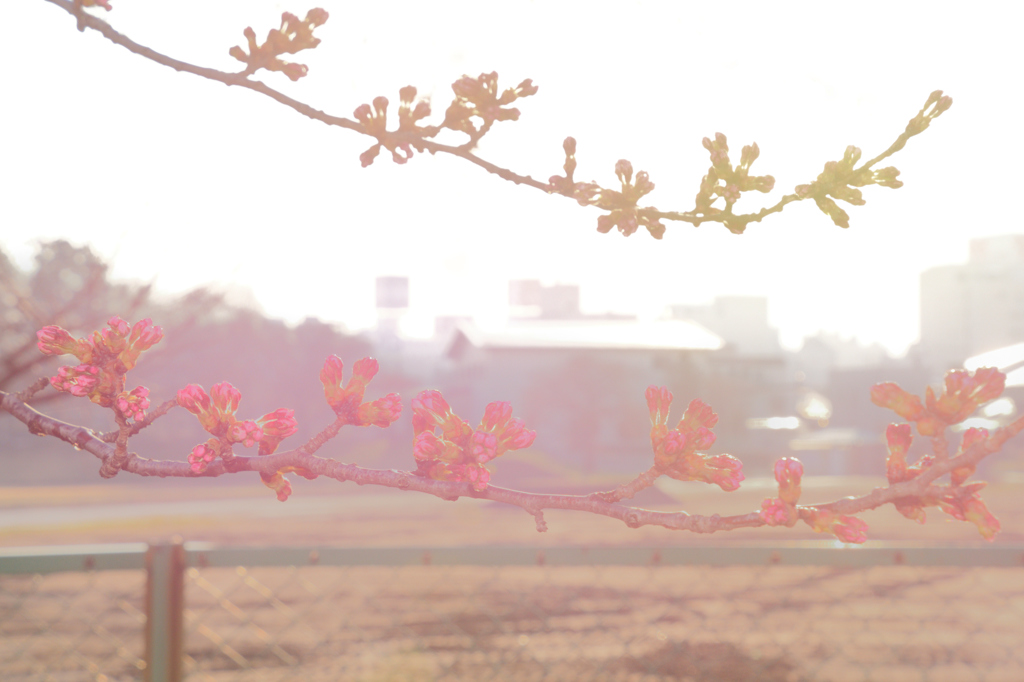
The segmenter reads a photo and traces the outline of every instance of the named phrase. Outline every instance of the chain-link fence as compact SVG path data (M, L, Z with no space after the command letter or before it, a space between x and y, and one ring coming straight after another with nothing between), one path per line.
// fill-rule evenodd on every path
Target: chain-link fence
M1024 548L830 548L826 547L556 550L502 548L400 549L218 549L191 544L184 553L181 675L189 681L265 680L330 681L467 680L780 681L787 680L1024 680ZM143 676L144 573L95 572L0 577L0 678L7 680L137 680Z
M32 548L24 551L0 550L0 680L50 680L57 682L84 680L99 682L140 679L145 668L143 632L147 620L144 603L147 580L142 561L145 546L124 546L116 548L95 546L93 554L79 555L69 548Z

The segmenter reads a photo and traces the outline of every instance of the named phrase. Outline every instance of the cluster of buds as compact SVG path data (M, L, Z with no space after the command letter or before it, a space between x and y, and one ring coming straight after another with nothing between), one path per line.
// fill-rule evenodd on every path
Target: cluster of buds
M302 467L294 467L288 466L270 474L260 473L261 481L269 488L275 491L278 500L282 502L286 501L292 493L292 489L290 481L284 476L288 473L295 473L309 480L314 480L318 475Z
M419 133L420 129L416 124L431 114L430 101L423 99L416 101L417 89L412 85L403 87L399 91L400 102L399 111L399 132Z
M798 459L787 457L776 461L774 469L775 478L778 484L779 492L778 498L767 498L762 503L762 508L759 514L762 520L769 526L794 526L799 518L796 506L801 494L801 481L803 473L803 465Z
M325 9L315 8L309 11L303 20L288 12L282 13L281 28L270 30L263 45L257 45L255 31L250 27L245 28L244 35L248 42L248 54L239 46L232 47L229 51L230 56L248 65L244 73L250 74L261 68L281 72L294 82L306 75L308 70L306 65L283 61L280 56L284 54L294 54L302 50L315 48L321 41L312 35L315 28L326 23L329 16Z
M492 72L475 78L465 75L451 86L456 97L446 111L443 127L465 133L475 142L487 132L495 121L519 120L520 112L517 108L507 107L518 99L534 95L539 90L528 78L514 88L508 88L499 95L497 85L498 73ZM479 125L474 122L474 118L481 120Z
M428 132L417 126L417 122L430 115L431 111L429 102L425 100L416 101L417 89L411 85L400 89L399 122L398 137L387 132L387 109L390 102L383 96L374 99L372 105L363 104L356 108L353 115L362 125L365 132L377 138L378 142L360 155L361 166L366 167L371 165L383 147L391 151L394 163L404 164L412 157L414 142L408 140L422 139ZM416 146L421 152L423 147Z
M801 481L803 473L803 465L798 459L787 457L776 461L774 471L779 490L779 497L764 499L759 516L766 525L793 527L799 519L805 521L815 532L832 534L842 541L849 543L862 543L866 541L867 524L859 518L835 513L828 509L810 506L806 507L797 507L801 492Z
M696 399L691 402L675 428L670 431L667 426L669 411L673 397L666 387L648 386L645 394L649 408L652 425L650 437L654 454L655 467L662 473L679 480L688 481L699 481L720 486L725 491L737 490L744 477L740 460L728 454L710 455L703 452L709 449L717 439L711 428L718 422L718 417L708 405Z
M593 183L581 183L575 182L574 175L577 165L575 157L577 143L574 137L566 137L563 143L565 158L563 166L564 176L553 175L549 178L548 187L549 192L571 197L577 200L582 207L588 205L600 190L599 186Z
M114 407L123 419L144 420L144 412L149 406L148 389L139 387L129 392L124 391L126 373L134 367L142 352L149 349L163 338L163 330L147 318L131 326L117 315L108 320L108 328L93 333L90 338L76 339L60 326L47 326L37 332L39 350L48 355L73 355L80 361L80 365L60 367L57 375L51 378L51 385L58 390L80 397L87 397L93 402L104 407Z
M237 419L236 414L241 397L241 393L226 381L213 386L209 394L199 385L191 384L178 392L177 399L178 404L196 416L204 429L215 437L193 449L188 458L192 471L199 474L218 456L229 460L232 456L232 446L236 444L252 447L258 444L260 456L272 454L283 439L296 433L297 424L292 410L281 408L265 415L254 421Z
M823 171L813 183L796 186L795 193L801 199L812 198L820 210L830 217L836 225L845 228L849 227L849 216L833 199L838 199L853 205L861 205L865 203L859 187L875 185L896 189L904 185L898 178L899 172L894 166L873 170L867 165L854 168L861 157L861 150L854 146L848 146L841 161L831 161L826 163ZM887 153L893 153L903 148L909 138L924 131L930 122L952 106L952 98L937 90L931 94L920 112L908 124L904 133L890 148Z
M508 451L526 448L533 443L537 433L526 428L522 419L512 418L512 406L507 402L492 402L486 406L483 419L475 430L453 412L439 391L429 390L421 393L412 401L414 438L414 456L417 462L417 475L437 480L460 481L470 482L475 491L485 490L490 478L490 471L483 465Z
M327 358L320 374L320 379L323 385L325 398L332 409L343 423L358 426L372 425L384 428L389 426L399 418L402 407L399 395L392 393L371 402L364 403L363 399L366 387L379 370L378 362L373 358L362 358L354 364L352 375L347 383L342 387L343 363L341 359L333 355Z
M701 142L710 154L711 166L702 180L695 202L695 211L706 217L722 216L724 225L733 233L740 233L744 231L749 218L733 215L732 208L743 192L755 190L766 194L773 189L775 180L772 176L753 176L749 174L750 167L759 155L759 149L756 143L742 148L740 165L733 167L729 159L727 139L723 133L716 133L714 141L707 137ZM725 209L719 209L712 205L720 198L725 200Z
M931 387L927 387L924 405L919 398L890 382L877 384L871 388L871 399L875 404L892 410L905 420L914 423L919 434L928 437L937 436L943 433L946 427L962 422L983 404L1000 396L1005 386L1005 375L996 368L979 368L973 373L966 370L956 370L946 373L942 395L937 397Z
M843 542L860 544L866 542L868 526L864 521L856 517L836 513L826 508L810 507L800 507L800 517L817 533L831 533Z
M830 217L836 225L845 228L849 228L849 216L830 196L853 205L862 205L866 203L858 187L875 184L891 188L900 188L903 183L896 179L900 172L892 166L875 171L867 167L855 168L856 163L860 160L862 153L860 149L852 145L847 147L842 160L826 162L824 169L812 184L798 185L795 189L796 194L800 199L812 198L820 210Z
M896 508L902 515L919 523L924 523L926 519L925 507L938 506L942 511L956 519L974 523L983 537L991 541L1000 529L1000 523L988 510L979 493L986 484L980 481L964 485L968 477L974 473L975 467L972 463L953 469L950 475L952 484L945 486L936 486L940 493L899 499L895 504ZM910 424L889 424L886 434L889 455L887 459L887 477L891 484L914 480L935 463L935 458L930 454L922 455L913 465L908 465L906 457L912 443ZM964 432L957 456L965 454L975 446L983 444L988 438L987 429L971 428Z
M593 205L611 212L598 217L597 231L607 233L614 227L625 236L633 234L641 226L646 228L654 239L661 239L665 232L665 226L660 222L659 213L656 208L641 208L636 205L641 198L655 189L654 183L650 181L648 173L644 171L637 173L634 181L632 164L627 160L618 160L615 166L615 172L621 184L621 191L609 190L585 184L578 188L575 195L580 204Z

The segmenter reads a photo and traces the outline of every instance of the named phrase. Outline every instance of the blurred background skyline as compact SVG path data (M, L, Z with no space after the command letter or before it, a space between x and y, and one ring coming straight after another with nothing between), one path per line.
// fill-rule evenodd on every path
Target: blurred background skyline
M408 277L409 300L400 331L408 335L429 336L434 317L472 317L483 327L499 327L512 315L508 286L512 279L578 287L580 312L657 318L681 307L714 306L715 297L766 297L768 322L788 351L821 333L901 355L920 338L920 273L935 266L966 263L971 238L1024 233L1021 222L1006 219L1000 192L1019 181L1020 134L996 127L1020 102L1019 90L1007 87L1019 67L1012 22L1001 20L999 4L952 14L921 3L861 3L856 10L810 3L788 3L786 16L758 3L739 3L726 15L711 5L620 2L617 12L580 12L573 4L517 2L484 13L473 3L398 4L385 20L371 6L320 2L333 16L316 34L324 43L295 57L311 70L295 85L279 74L259 74L266 83L330 113L344 115L381 93L396 103L398 88L412 83L443 112L456 78L497 70L501 88L531 77L541 91L520 103L521 121L498 124L479 147L482 157L541 179L562 171L561 139L571 134L579 141L577 177L612 186L614 161L626 157L658 185L649 202L665 210L689 210L708 161L700 138L724 132L734 151L755 140L763 152L753 170L776 176L775 192L741 201L742 211L755 210L814 177L850 143L872 156L887 147L935 88L954 96L954 108L892 159L906 185L902 189L866 188L867 206L849 208L851 229L841 230L811 204L793 205L737 237L718 225L671 224L664 241L595 232L597 212L565 199L514 186L456 159L418 157L399 167L383 156L365 170L358 163L367 138L311 122L263 97L183 75L127 53L90 31L78 35L66 13L39 0L9 8L12 24L33 28L11 34L3 47L13 101L3 112L0 244L20 267L28 270L40 241L62 239L89 247L111 267L111 278L155 283L155 294L169 297L206 284L291 325L311 316L354 332L378 326L375 285L380 276ZM101 17L134 39L169 55L227 71L239 67L226 53L250 24L261 38L285 10L302 15L311 7L278 2L134 4L123 0Z

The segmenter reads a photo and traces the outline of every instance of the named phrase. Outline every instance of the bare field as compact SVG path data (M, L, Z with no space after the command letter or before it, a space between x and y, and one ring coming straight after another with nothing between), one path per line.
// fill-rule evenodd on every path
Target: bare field
M662 682L673 680L750 682L962 680L1024 680L1024 578L1019 569L752 567L341 567L189 569L187 577L186 660L189 681L457 681L506 680ZM142 576L137 572L0 578L0 672L12 682L140 679Z

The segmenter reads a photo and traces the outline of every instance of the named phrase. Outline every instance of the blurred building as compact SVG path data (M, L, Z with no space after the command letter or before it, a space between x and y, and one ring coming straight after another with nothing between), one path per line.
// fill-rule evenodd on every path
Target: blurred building
M961 367L967 357L1024 341L1024 235L1005 235L972 240L970 244L969 259L965 265L946 265L927 270L921 274L921 339L918 351L922 363L935 376L951 368Z
M855 339L825 332L820 332L813 336L806 337L800 350L790 355L791 368L807 386L821 389L828 386L833 373L891 364L891 360L885 348L878 343L862 344Z
M648 450L650 422L644 391L651 384L668 385L681 393L672 414L677 418L690 400L699 396L702 359L723 346L721 337L688 320L665 320L637 324L632 320L539 320L510 325L499 331L484 331L471 324L458 324L447 347L444 392L451 405L458 405L469 415L481 415L486 404L493 401L511 401L515 416L523 419L539 435L532 449L565 464L588 471L641 471L650 463L635 457Z
M510 316L514 318L571 319L580 317L580 285L558 284L545 286L538 280L510 280L509 285L509 296Z
M732 350L739 355L750 356L776 356L782 354L777 330L768 324L768 301L766 297L746 296L721 296L715 298L710 305L674 305L670 307L671 318L692 320L719 335Z

